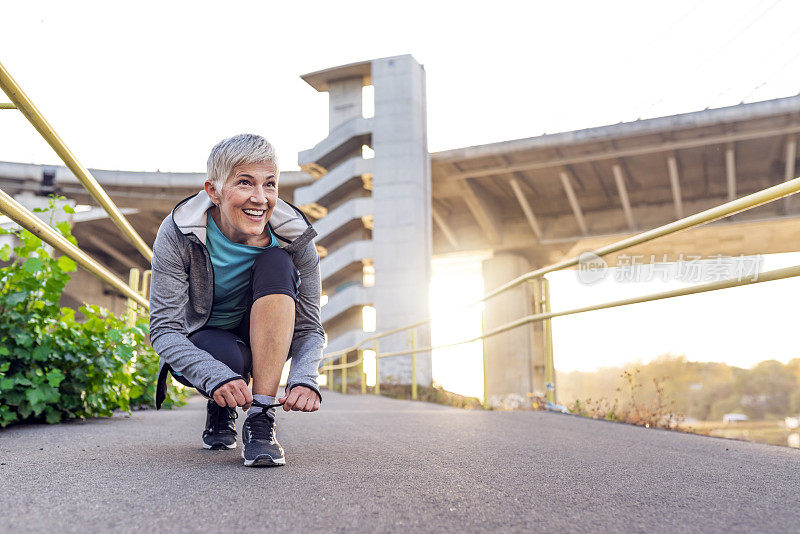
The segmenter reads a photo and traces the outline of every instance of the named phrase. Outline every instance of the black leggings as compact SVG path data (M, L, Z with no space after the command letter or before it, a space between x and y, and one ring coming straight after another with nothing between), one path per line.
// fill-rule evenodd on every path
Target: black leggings
M250 313L253 303L263 296L275 294L285 294L296 300L297 292L300 283L299 274L289 254L280 247L271 247L257 256L250 273L249 296L247 310L238 326L229 330L212 327L204 327L188 336L189 340L197 347L207 352L249 382L252 369L252 355L250 347ZM186 386L195 387L202 394L209 397L207 393L193 385L183 375L177 375L173 372L175 379Z

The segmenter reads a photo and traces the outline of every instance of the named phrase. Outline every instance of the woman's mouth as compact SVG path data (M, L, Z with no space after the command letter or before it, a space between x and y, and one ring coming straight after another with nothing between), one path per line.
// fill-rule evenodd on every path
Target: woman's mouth
M256 221L261 220L266 210L250 209L243 209L242 211L251 219Z

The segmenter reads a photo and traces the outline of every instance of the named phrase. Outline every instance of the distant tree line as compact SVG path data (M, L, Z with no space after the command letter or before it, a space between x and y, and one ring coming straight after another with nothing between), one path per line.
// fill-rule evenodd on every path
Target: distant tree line
M637 394L643 402L653 402L656 397L654 379L663 387L665 398L672 402L674 411L686 417L701 420L721 420L725 413L745 413L751 420L774 419L800 415L800 357L785 364L772 360L762 361L749 370L720 363L688 361L685 356L664 355L646 364L632 364L621 367L602 368L594 373L577 371L557 374L557 390L559 404L570 404L576 400L597 399L612 399L620 396L623 373L637 370L636 379L641 385Z

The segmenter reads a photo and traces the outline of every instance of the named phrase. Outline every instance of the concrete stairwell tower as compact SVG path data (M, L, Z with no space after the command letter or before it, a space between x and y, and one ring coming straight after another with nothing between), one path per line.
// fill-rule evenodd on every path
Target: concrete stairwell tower
M378 331L388 330L429 317L429 290L432 248L430 159L427 148L425 74L423 67L409 54L346 65L304 75L302 79L319 91L329 93L329 135L314 147L299 154L300 167L317 178L314 183L295 191L295 202L308 214L319 219L314 225L319 235L316 241L322 257L320 266L327 303L322 309L322 320L329 338L328 351L350 347L371 333L365 331L365 317L375 311ZM380 383L410 384L411 380L411 359L407 355L380 360ZM431 385L431 361L429 352L417 355L417 380L419 385ZM380 353L408 348L408 333L402 333L380 340ZM370 85L374 88L374 117L364 117L362 111L362 87ZM417 330L417 346L427 346L430 342L429 328Z

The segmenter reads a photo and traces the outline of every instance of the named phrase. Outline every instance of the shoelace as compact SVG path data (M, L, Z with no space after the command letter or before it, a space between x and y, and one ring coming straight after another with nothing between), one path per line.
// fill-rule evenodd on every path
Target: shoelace
M235 430L229 428L228 423L229 421L238 419L238 413L234 410L223 407L219 407L213 414L211 423L214 432L219 433L235 433ZM284 402L272 404L265 404L253 399L252 405L263 408L261 413L255 415L266 414L268 409L283 406ZM274 418L268 417L270 419L274 421Z
M235 430L231 429L228 424L230 421L234 421L239 417L236 411L232 409L217 406L212 415L211 425L212 427L212 432L217 433L235 433Z
M252 404L262 408L262 411L255 414L247 418L247 423L250 427L250 434L256 439L265 439L270 442L274 441L274 433L276 424L273 416L269 415L267 409L280 406L284 403L273 404L267 405L254 400Z
M283 406L284 404L283 402L279 403L271 404L265 404L253 399L252 404L254 406L260 407L263 409L261 410L266 410L270 408Z

